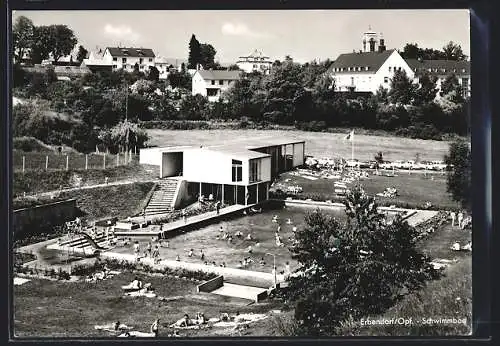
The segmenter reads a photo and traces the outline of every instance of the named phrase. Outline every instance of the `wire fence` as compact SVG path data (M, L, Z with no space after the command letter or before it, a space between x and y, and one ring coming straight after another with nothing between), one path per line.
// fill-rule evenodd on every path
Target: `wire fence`
M41 153L34 153L13 151L13 170L17 172L38 171L43 170L48 171L75 170L104 169L126 165L134 162L138 162L139 155L131 153L105 154L96 153L86 154L73 153L69 154L49 153L51 154Z

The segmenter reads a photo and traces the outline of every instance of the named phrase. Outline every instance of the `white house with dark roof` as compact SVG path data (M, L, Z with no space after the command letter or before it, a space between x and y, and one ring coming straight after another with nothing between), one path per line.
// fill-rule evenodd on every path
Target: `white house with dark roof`
M380 86L390 90L390 80L393 78L395 71L399 71L404 70L409 77L413 79L415 74L408 64L395 49L390 50L365 52L358 52L345 54L341 54L332 65L330 69L331 74L335 83L335 90L340 91L344 91L367 92L376 93Z
M210 102L215 102L219 100L223 92L229 89L235 81L241 79L241 71L213 70L197 70L192 77L192 95L196 95L199 94L207 97Z
M247 56L241 56L235 64L242 70L248 73L255 72L261 72L265 74L269 74L272 66L272 62L269 56L265 56L262 52L256 50Z
M461 86L462 86L463 96L466 97L470 96L470 86L471 82L470 71L470 61L436 60L428 60L406 59L407 62L414 72L416 80L418 81L419 76L425 73L435 76L437 79L436 85L438 89L437 98L439 98L439 92L441 84L449 74L454 74L457 78Z
M146 48L137 48L115 47L108 47L104 50L103 60L109 63L111 63L113 70L123 69L129 72L133 72L136 63L139 67L139 71L143 72L147 72L151 66L155 66L155 55L152 49Z

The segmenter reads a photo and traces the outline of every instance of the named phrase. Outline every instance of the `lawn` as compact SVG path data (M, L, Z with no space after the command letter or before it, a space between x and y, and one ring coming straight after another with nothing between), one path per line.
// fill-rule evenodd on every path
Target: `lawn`
M147 131L151 138L148 144L156 146L191 145L207 145L236 140L244 142L246 138L280 138L306 140L306 155L312 155L318 157L338 157L351 158L351 143L342 139L347 135L343 133L326 133L318 132L270 130L164 130L151 129ZM418 152L420 160L443 160L443 156L448 152L448 142L444 141L425 140L386 136L355 134L354 141L354 157L360 160L373 160L374 155L381 151L385 160L414 160Z
M196 293L196 283L191 281L160 276L150 276L140 275L145 283L151 282L158 296L174 298L166 303L155 298L133 297L123 297L121 286L133 281L135 274L123 273L110 279L96 283L74 282L60 282L41 279L35 279L21 286L14 286L14 325L15 335L19 337L105 337L111 335L94 329L94 325L110 324L118 320L138 331L149 332L150 325L157 318L161 318L160 337L165 336L172 331L167 326L182 317L184 313L194 317L197 312L203 311L208 318L217 317L223 312L231 313L240 312L264 313L277 307L277 303L263 303L256 305L248 305L241 300L204 293ZM218 333L214 330L210 331L188 331L189 336Z
M116 217L121 218L138 214L145 206L146 197L151 193L155 184L152 182L137 182L135 183L120 185L112 185L104 187L91 188L60 193L62 197L71 198L75 198L77 202L77 206L84 214L85 218L92 220L107 217Z
M437 174L433 174L432 178L426 177L421 173L414 173L410 175L407 173L398 173L396 177L370 175L360 182L363 188L368 194L375 196L378 193L382 192L388 187L393 187L397 189L399 195L394 198L376 197L380 204L386 205L391 204L421 208L427 201L431 202L433 206L443 209L457 208L457 203L452 200L446 189L446 175ZM309 180L305 178L288 173L284 173L280 177L275 187L282 189L286 186L297 185L303 187L303 192L296 195L299 197L304 196L308 198L327 200L336 198L334 191L334 180L326 179Z

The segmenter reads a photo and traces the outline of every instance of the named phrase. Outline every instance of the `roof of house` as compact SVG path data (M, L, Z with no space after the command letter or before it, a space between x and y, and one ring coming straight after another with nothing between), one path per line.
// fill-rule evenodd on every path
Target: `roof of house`
M208 151L215 152L230 156L235 159L254 159L266 157L270 156L269 154L261 153L243 148L238 146L228 145L222 145L220 146L213 146L197 148L193 148L193 150Z
M450 73L463 74L470 75L470 61L439 60L425 60L409 59L405 59L408 64L412 69L413 71L422 73L427 72L431 74L440 75L446 75Z
M187 60L183 59L173 58L160 57L156 57L155 59L155 63L172 65L173 66L175 67L179 66L183 63L187 64Z
M146 48L135 48L115 47L107 47L107 48L112 56L117 56L124 57L122 56L137 57L150 57L154 58L156 56L155 55L152 49Z
M239 80L240 78L241 71L237 71L217 70L198 70L197 72L200 74L203 79L208 80Z
M257 49L253 51L253 52L246 56L242 56L239 58L269 58L269 56L265 56L261 51L258 51Z
M353 53L341 54L330 67L330 72L341 73L373 73L377 72L384 63L395 50L396 49L392 49L381 52L369 52ZM344 71L337 72L334 68L344 68ZM353 68L354 66L355 70L348 71L348 68ZM358 67L362 68L358 71ZM365 68L368 67L368 70Z

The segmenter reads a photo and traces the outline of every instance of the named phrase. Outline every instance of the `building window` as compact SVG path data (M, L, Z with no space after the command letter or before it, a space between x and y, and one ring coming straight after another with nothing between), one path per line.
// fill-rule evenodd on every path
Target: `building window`
M351 77L351 85L354 85L354 77Z
M398 67L398 70L401 71L401 67Z
M365 71L368 71L369 69L369 67L367 65L365 68Z
M127 58L122 58L122 64L125 64L127 62Z
M368 80L371 84L371 80L373 78L370 76L368 78Z
M152 62L154 60L151 58L149 58L149 62Z
M344 70L344 68L341 68L341 72L345 71Z
M348 71L351 71L351 67L348 67Z
M219 85L223 85L223 80L219 80Z
M261 180L261 176L260 171L261 173L260 166L261 161L259 160L251 160L250 163L249 179L251 183L256 182Z
M211 83L211 85L215 85L215 80L212 80Z
M207 88L207 97L213 97L218 95L218 92L219 90L215 88Z
M384 77L384 83L388 83L389 79L388 77Z
M467 71L464 69L462 69L462 73L465 73Z
M242 180L242 161L232 159L232 181L235 182L241 182Z
M254 63L253 68L256 69L257 67L256 63L255 65Z
M113 61L117 61L117 57L113 57Z
M115 69L117 68L117 65L115 65L111 66Z
M463 97L468 97L469 81L469 79L467 78L462 78L462 89Z
M389 65L388 69L390 73L391 71L391 67Z
M139 64L143 64L143 60L145 60L143 58L139 58Z

